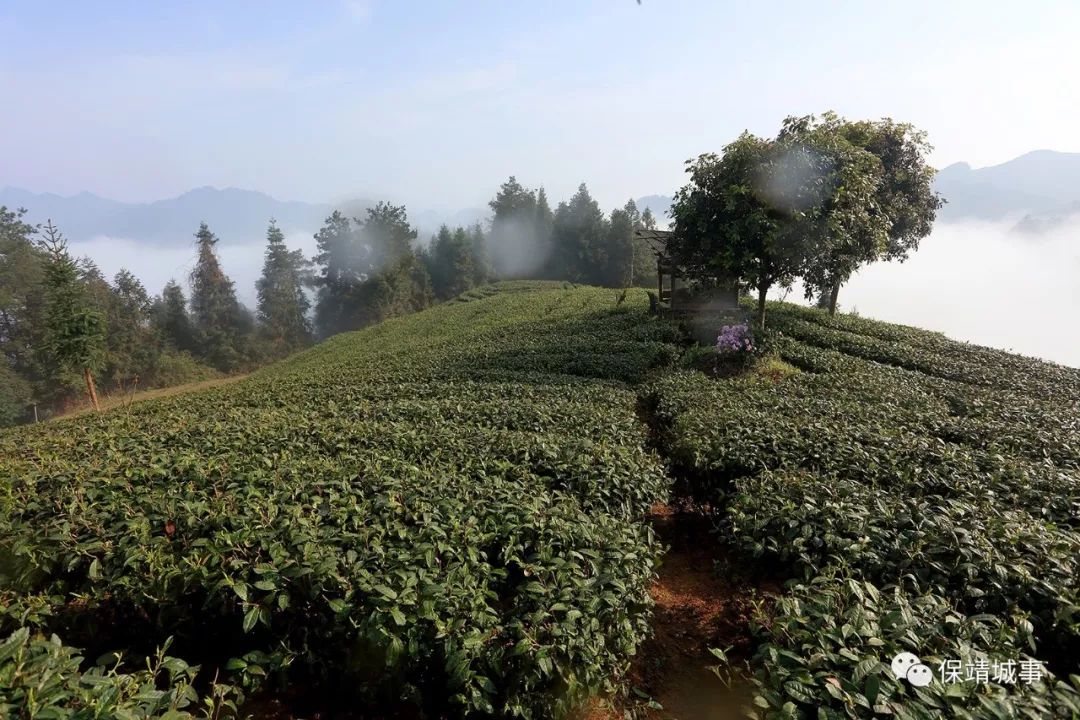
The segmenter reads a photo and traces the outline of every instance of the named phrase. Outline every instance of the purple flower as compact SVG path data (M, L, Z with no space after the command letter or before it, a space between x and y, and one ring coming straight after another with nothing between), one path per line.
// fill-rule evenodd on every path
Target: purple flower
M753 350L752 340L750 330L746 324L722 326L716 342L716 348L718 352L727 353L747 353Z

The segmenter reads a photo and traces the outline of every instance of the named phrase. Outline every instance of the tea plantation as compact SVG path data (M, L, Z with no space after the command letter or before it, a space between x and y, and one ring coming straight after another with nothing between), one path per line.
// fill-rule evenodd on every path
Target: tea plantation
M213 714L237 700L230 686L271 687L283 679L337 693L356 692L355 704L384 709L410 704L433 716L477 713L546 718L617 680L648 629L651 583L660 548L641 516L669 487L660 459L647 448L631 384L672 359L674 330L648 314L644 293L617 307L616 292L551 285L508 284L463 296L455 303L330 340L239 384L0 436L0 637L9 638L0 648L0 706L28 717L63 717L49 707L84 707L86 717L148 717L176 710ZM173 638L155 681L141 659ZM94 667L93 658L119 650L135 660L117 667L115 656ZM91 661L80 668L69 645Z
M934 333L779 304L769 307L770 332L754 344L800 370L780 379L750 373L721 379L683 367L681 332L649 314L645 295L550 283L505 283L469 292L453 302L330 340L231 386L0 434L0 713L16 717L228 717L248 697L300 687L387 713L403 707L427 717L475 715L538 718L565 715L592 693L618 688L649 629L652 581L663 550L644 517L648 507L676 492L700 501L734 555L788 581L783 597L759 613L752 669L758 717L1040 718L1080 716L1080 593L1080 371L952 341ZM942 661L1043 661L1039 681L940 682L917 688L893 676L888 663L900 651L913 652L935 671Z
M1080 717L1080 598L1080 371L956 342L930 332L779 304L771 308L768 348L802 372L773 383L750 374L719 381L698 372L672 372L651 383L643 392L683 492L711 506L721 539L791 579L790 591L759 630L762 642L755 658L756 710L762 717ZM976 668L1012 661L1034 667L1033 658L1042 662L1042 681L995 678L944 682L938 668L947 660ZM935 672L935 683L919 688L894 678L888 662L901 651L912 652Z

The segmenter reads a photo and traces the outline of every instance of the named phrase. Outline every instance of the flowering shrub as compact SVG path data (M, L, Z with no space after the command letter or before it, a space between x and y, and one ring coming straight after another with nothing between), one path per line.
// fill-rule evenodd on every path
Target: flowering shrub
M732 325L726 325L721 328L720 333L717 337L716 346L717 351L721 353L749 353L753 351L753 344L750 330L746 323Z

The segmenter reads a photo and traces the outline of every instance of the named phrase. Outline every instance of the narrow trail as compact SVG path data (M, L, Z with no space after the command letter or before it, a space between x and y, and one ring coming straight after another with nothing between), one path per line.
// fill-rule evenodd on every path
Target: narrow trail
M756 608L766 606L780 590L779 585L755 580L728 557L710 530L710 520L701 510L655 505L648 519L668 549L652 589L655 604L652 637L641 646L630 673L630 684L659 703L663 710L647 710L651 720L716 720L743 718L742 707L751 701L750 688L745 676L739 675L728 685L709 669L721 663L709 652L711 648L726 649L732 668L740 668L753 652L750 624ZM623 717L622 710L602 701L595 701L584 716L585 720L613 720Z

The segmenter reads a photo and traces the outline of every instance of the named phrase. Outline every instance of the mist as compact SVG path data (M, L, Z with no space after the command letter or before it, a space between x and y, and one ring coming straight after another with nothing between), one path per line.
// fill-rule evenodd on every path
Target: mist
M940 331L952 338L1006 350L1080 368L1080 220L1080 214L1052 230L1037 237L1013 232L1014 221L939 224L905 263L879 263L863 268L840 290L840 312L856 311L862 316ZM796 288L788 298L801 300L801 289Z
M840 290L840 311L943 332L952 338L1003 349L1080 368L1080 333L1076 329L1080 312L1080 214L1040 236L1012 232L1015 221L941 223L905 263L879 263L863 268ZM127 268L140 279L153 296L172 278L185 286L196 257L194 242L187 248L147 248L135 240L100 236L90 241L70 244L73 255L91 257L109 280L120 268ZM239 301L254 310L256 302L255 282L261 274L265 243L261 242L217 245L223 270L234 281ZM489 249L511 275L526 276L544 263L547 250L524 241L530 234L523 229L521 233L507 232L504 245ZM311 230L286 230L287 245L312 257L316 250ZM797 286L787 295L788 300L803 302L801 288Z
M139 278L151 296L158 295L169 280L174 279L179 282L190 300L188 277L195 264L197 251L194 240L186 247L152 247L133 239L99 236L87 241L69 243L69 250L73 257L87 257L95 262L109 282L121 268L125 268ZM223 271L234 283L238 300L253 311L256 306L256 283L262 272L266 242L262 238L257 242L231 244L219 243L216 250ZM317 250L312 230L283 230L289 250L301 249L306 257L312 257Z

